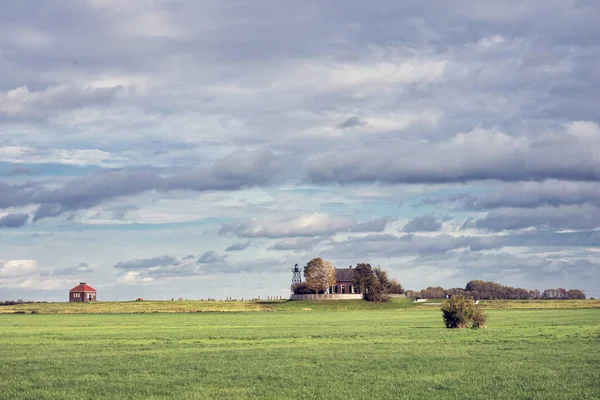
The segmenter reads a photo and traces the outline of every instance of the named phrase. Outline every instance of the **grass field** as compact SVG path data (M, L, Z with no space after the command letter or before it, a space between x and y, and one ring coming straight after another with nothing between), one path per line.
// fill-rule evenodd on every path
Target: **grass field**
M193 312L230 312L253 311L283 311L360 310L425 309L438 308L442 300L430 300L425 303L415 303L410 299L393 298L389 303L373 303L360 300L312 301L199 301L195 300L181 301L148 301L76 303L46 303L20 304L9 306L0 306L0 314L11 314L16 312L50 314L82 314L139 313L170 313ZM568 308L600 308L600 300L578 300L556 301L552 300L510 301L481 301L481 307L489 309L523 308L527 309Z
M439 311L432 309L353 310L334 312L314 309L310 312L285 311L272 312L145 314L0 315L0 398L7 399L310 399L318 398L337 399L600 399L600 309L489 310L489 327L485 329L448 330L444 328Z

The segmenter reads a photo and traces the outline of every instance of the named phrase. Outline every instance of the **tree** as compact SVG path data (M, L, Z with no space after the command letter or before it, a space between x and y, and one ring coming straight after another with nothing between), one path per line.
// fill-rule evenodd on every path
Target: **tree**
M308 287L309 287L318 292L325 292L336 283L335 268L331 262L322 260L321 258L315 258L310 260L304 268L304 274Z
M359 263L356 265L353 285L362 293L365 300L369 300L369 295L373 285L374 281L374 275L373 270L370 264L366 263Z
M385 270L378 266L373 271L374 278L372 282L369 298L369 300L376 302L385 302L389 300L389 290L391 282Z
M294 284L292 287L292 292L295 294L311 294L315 293L315 290L308 286L307 282L301 282Z
M579 289L572 289L568 290L568 297L569 299L578 300L584 300L587 298L586 297L583 291Z
M404 289L400 283L395 279L392 279L389 284L389 293L394 294L402 294L404 293Z

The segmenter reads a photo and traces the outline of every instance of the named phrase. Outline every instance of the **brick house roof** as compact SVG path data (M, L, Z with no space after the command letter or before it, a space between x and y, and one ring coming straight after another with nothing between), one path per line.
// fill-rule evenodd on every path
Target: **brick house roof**
M70 292L96 292L96 290L90 286L85 283L86 282L81 282L80 284L70 290Z
M350 282L354 280L355 274L355 269L349 268L336 268L335 271L336 277L336 281L339 282Z

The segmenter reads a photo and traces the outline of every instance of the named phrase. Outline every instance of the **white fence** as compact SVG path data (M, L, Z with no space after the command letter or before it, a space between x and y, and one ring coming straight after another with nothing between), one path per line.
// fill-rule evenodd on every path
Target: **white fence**
M358 299L362 299L362 294L301 294L292 294L289 300L337 300Z
M363 298L362 294L302 294L304 295L297 294L293 294L290 296L290 300L338 300L357 299L361 299ZM393 298L407 298L406 294L390 294L389 296Z

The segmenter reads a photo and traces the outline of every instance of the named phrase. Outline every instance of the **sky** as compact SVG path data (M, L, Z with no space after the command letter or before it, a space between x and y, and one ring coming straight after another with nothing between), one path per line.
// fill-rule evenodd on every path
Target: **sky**
M593 0L520 0L399 2L390 0L221 1L213 0L52 0L37 2L0 0L0 299L67 301L69 289L84 281L98 290L98 300L238 298L288 296L293 266L321 256L341 269L364 261L384 268L407 289L464 287L469 280L481 279L529 289L582 288L588 296L600 297L600 24L600 4Z

